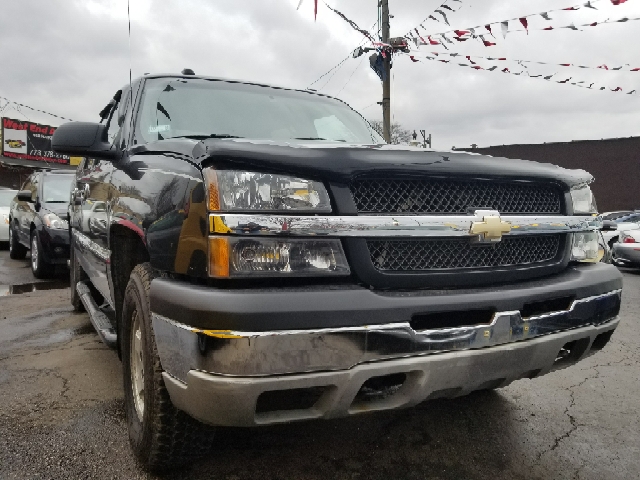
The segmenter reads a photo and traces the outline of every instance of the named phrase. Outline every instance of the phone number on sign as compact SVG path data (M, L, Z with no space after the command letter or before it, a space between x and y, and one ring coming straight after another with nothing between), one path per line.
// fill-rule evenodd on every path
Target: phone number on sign
M60 159L69 160L69 156L56 153L56 152L52 151L30 150L29 155L32 156L51 158L56 159Z

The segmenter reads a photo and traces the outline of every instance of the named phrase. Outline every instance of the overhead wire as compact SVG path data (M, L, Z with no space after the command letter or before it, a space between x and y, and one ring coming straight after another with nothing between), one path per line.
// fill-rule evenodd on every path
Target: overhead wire
M307 86L307 90L308 89L319 81L326 76L332 72L335 72L331 76L323 86L318 88L317 91L321 90L327 86L333 76L334 76L338 68L339 70L350 57L351 59L353 55L351 52L350 54L329 70L316 79L316 80ZM367 38L363 38L365 39L361 40L356 48L360 47L365 41L366 43ZM373 30L378 23L379 26L379 21L376 21L369 30Z
M355 73L360 67L363 61L366 57L363 55L361 60L356 66L349 77L347 81L342 87L335 95L337 97L351 81Z
M64 120L73 121L72 119L66 118L62 116L58 115L39 109L14 101L0 95L0 98L8 102L3 108L4 111L8 104L12 104L17 106L26 108L33 111L43 113L54 117L59 118ZM24 112L15 108L13 109L25 116Z

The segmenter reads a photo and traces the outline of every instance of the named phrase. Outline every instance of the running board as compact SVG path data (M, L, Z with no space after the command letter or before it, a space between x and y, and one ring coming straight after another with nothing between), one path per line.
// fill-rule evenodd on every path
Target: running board
M76 289L85 308L89 315L91 322L102 341L110 348L116 348L117 344L117 336L116 331L107 315L99 309L92 296L86 281L77 282Z

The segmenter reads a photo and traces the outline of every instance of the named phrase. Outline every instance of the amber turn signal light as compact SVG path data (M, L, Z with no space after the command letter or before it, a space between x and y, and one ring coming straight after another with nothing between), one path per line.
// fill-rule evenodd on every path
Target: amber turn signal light
M227 238L213 237L209 237L209 276L216 278L229 278L229 246Z

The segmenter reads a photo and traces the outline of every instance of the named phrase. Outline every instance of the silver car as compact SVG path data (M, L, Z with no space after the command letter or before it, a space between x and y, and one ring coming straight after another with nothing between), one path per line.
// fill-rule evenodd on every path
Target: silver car
M621 231L618 242L613 245L613 254L612 263L618 266L636 267L640 267L640 229Z
M9 242L9 224L10 204L13 199L17 194L17 190L8 189L0 188L0 242Z

